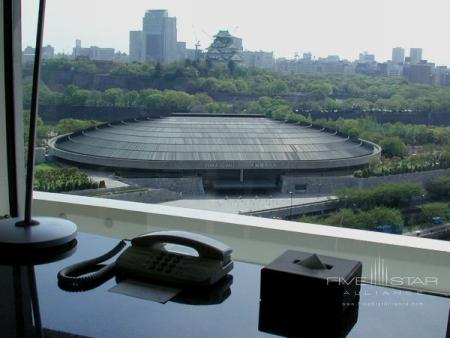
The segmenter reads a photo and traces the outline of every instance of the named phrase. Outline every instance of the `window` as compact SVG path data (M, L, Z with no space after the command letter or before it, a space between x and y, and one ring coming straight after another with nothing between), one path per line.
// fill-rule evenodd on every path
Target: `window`
M202 11L192 11L191 5L176 1L154 2L150 6L143 1L135 1L127 13L103 0L95 0L88 11L77 3L49 2L43 51L35 190L240 214L264 214L283 219L289 207L289 220L447 240L450 217L450 104L450 73L446 66L450 61L437 40L422 38L446 29L442 12L419 29L410 22L423 22L422 13L416 12L407 20L400 5L378 6L368 18L363 6L343 7L329 0L307 5L288 2L261 4L256 17L253 5L235 1L202 3ZM34 53L35 4L31 1L24 1L23 60L24 106L26 122L30 103L31 75ZM292 205L318 205L310 215ZM329 210L329 199L335 200L336 210ZM412 28L402 33L396 28L403 25ZM317 209L322 206L328 212L317 215ZM382 35L383 29L389 30L388 36ZM399 41L411 41L399 47ZM110 15L103 15L107 5Z

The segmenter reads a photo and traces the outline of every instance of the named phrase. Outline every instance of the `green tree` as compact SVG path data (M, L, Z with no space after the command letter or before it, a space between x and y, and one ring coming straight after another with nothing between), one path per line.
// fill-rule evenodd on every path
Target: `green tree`
M82 89L74 85L69 85L64 89L63 94L63 98L62 100L64 104L71 106L85 106L88 101L90 93L88 90Z
M413 183L399 183L397 184L391 184L379 185L373 188L365 189L356 189L350 188L341 190L337 194L340 200L339 202L341 207L346 207L354 209L360 209L367 210L379 206L383 206L397 208L402 208L411 205L415 199L420 198L423 194L423 190L419 184Z
M380 145L381 145L383 153L386 157L398 157L402 158L406 156L408 154L408 150L404 142L398 137L389 137L382 140Z
M439 176L431 179L429 183L426 185L426 189L430 197L434 199L450 199L450 176Z
M103 100L103 96L102 92L96 90L92 90L91 92L90 90L89 96L86 102L87 107L88 106L92 106L96 107L97 106L101 106L105 105L104 101Z
M302 218L298 221L317 223L334 226L370 230L375 230L376 227L386 225L390 225L399 228L403 226L403 219L399 210L385 207L376 207L367 211L347 209L342 209L324 218Z
M160 62L158 62L155 67L154 70L153 76L156 78L161 78L163 74L163 67Z
M63 119L58 122L54 129L59 135L71 133L101 124L101 122L93 120L87 120L67 119Z
M63 94L58 92L54 92L49 89L46 85L42 84L41 84L39 88L39 104L42 105L58 105L62 103L63 101Z
M425 204L421 207L421 213L424 218L424 222L431 223L433 218L434 217L439 217L443 218L444 221L449 221L450 219L450 208L448 203L442 203L437 202L433 203L429 203Z
M45 124L41 117L37 116L36 127L36 135L37 137L36 144L40 145L41 144L43 139L46 139L51 129L48 125L45 125ZM30 113L30 111L29 110L25 110L24 113L24 138L25 144L27 144L29 136Z
M311 96L315 98L315 99L322 100L328 97L333 94L333 88L331 84L324 82L317 82L312 84L310 88Z
M138 105L139 101L139 94L137 91L133 90L125 93L123 99L126 107L135 107Z
M174 111L187 111L194 102L195 101L193 96L183 92L179 92L171 90L168 90L163 92L165 110Z
M122 89L118 88L111 88L104 91L103 96L103 101L106 105L116 107L116 106L120 106L123 102L123 98L124 94Z
M196 93L194 96L196 103L201 105L205 105L213 102L213 99L205 93Z

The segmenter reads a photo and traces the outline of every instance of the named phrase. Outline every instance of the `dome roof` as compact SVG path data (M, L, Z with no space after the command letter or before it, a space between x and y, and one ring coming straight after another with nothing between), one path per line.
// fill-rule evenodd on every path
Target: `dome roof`
M263 117L237 116L226 116L172 115L174 116L140 120L132 120L106 124L69 135L61 136L50 141L51 154L63 159L87 164L118 168L167 170L222 169L322 169L357 166L367 164L371 157L379 156L380 148L372 143L347 137L326 129L310 125L302 125L277 121Z

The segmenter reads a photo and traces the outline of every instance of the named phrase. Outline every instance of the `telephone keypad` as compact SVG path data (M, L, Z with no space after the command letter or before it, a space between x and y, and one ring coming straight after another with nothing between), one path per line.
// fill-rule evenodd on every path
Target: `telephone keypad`
M164 267L164 269L159 271L169 274L172 274L180 276L185 275L185 274L182 268L186 263L184 257L174 254L162 254L159 260L159 266Z
M155 270L160 273L165 273L169 274L173 272L180 274L181 272L177 267L180 262L183 262L181 257L176 255L164 253L160 253L156 255L154 260L147 259L144 267L148 270Z
M204 283L211 274L211 271L217 271L220 267L221 262L201 257L187 256L182 254L148 250L137 247L131 247L126 254L118 260L121 270L125 273L133 273L136 277L151 280L164 280L182 284L187 282L192 283Z

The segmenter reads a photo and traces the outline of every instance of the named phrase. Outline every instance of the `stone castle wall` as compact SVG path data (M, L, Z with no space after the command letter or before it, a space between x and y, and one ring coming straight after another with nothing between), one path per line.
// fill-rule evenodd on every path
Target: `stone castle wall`
M293 176L283 175L281 178L282 183L281 188L282 193L289 193L290 191L298 193L315 194L333 194L345 188L354 188L358 189L369 188L382 184L410 182L418 183L424 186L426 184L434 177L439 176L450 175L450 169L443 169L441 170L437 170L422 172L376 177L362 178L357 178L350 176Z

